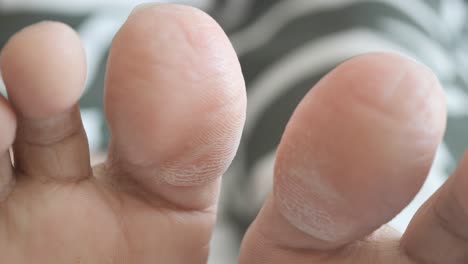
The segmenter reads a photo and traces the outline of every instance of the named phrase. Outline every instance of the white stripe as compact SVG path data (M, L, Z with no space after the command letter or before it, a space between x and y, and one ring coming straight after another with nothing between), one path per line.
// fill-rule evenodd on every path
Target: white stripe
M384 28L391 32L390 37L396 40L400 43L407 43L415 54L436 73L441 80L453 80L457 73L457 67L452 54L441 46L439 43L428 37L417 29L406 24L398 20L391 18L383 18L380 22Z
M250 86L248 93L247 121L244 133L248 136L262 113L266 108L271 103L294 85L297 81L302 80L308 76L313 76L321 73L328 68L343 60L359 54L378 51L391 51L406 54L412 54L398 45L387 40L377 34L367 29L357 29L346 32L329 35L318 40L314 40L300 48L293 51L285 58L272 65L263 72Z
M1 75L0 73L0 94L4 96L7 96L6 92L6 88Z
M441 9L441 15L445 25L446 30L450 30L451 34L458 34L462 32L464 27L465 27L467 15L467 10L465 2L462 0L447 0L443 1L440 1Z
M263 156L257 161L252 169L250 176L252 179L252 183L247 185L248 191L250 192L250 196L248 196L254 203L253 209L257 209L260 208L268 194L272 191L273 183L274 167L276 156L276 149L271 151Z
M381 2L393 7L413 18L415 22L429 32L433 32L438 39L446 40L448 38L447 33L443 28L442 22L437 13L421 0L414 0L410 1L402 0L312 0L291 0L287 1L281 1L274 6L267 12L261 16L251 25L245 29L233 35L231 40L239 56L255 49L271 40L274 35L286 24L290 21L296 18L307 14L313 11L324 11L331 10L359 3L370 3Z
M103 141L104 136L101 130L101 126L104 120L103 114L100 108L88 108L84 109L81 109L81 113L83 125L88 139L88 143L90 148L90 153L97 153L100 151L100 147Z
M93 83L99 70L100 63L102 62L111 43L114 36L125 21L127 17L127 12L121 13L105 12L103 13L99 13L91 17L81 24L77 29L79 33L86 52L87 64L87 72L88 72L85 92Z
M137 5L143 3L176 3L190 5L206 10L214 5L215 0L139 0L81 0L75 1L53 0L0 0L0 13L19 11L54 12L73 14L87 13L97 9L107 10L110 8L115 8L128 10Z
M445 85L444 88L447 100L447 111L449 116L454 117L467 117L468 115L468 95L464 90L459 87L452 86L448 85Z
M455 53L454 51L454 56L457 63L458 76L460 77L463 82L465 86L465 88L468 87L468 74L466 74L466 70L468 67L468 51L465 45L468 43L468 36L467 36L463 38L462 38L458 44L458 48L457 46Z
M71 14L77 14L89 12L101 8L105 9L112 8L120 8L129 9L133 6L148 1L138 0L86 0L74 1L52 0L0 0L0 9L2 13L8 12L21 11L51 12L55 12Z

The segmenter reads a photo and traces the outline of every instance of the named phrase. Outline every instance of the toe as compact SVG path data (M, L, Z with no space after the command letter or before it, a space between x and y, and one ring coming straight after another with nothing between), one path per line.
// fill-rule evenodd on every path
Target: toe
M241 256L241 263L306 263L312 259L322 259L326 253L362 239L395 216L414 196L421 186L428 172L445 127L445 104L440 86L432 73L425 67L396 55L386 54L370 54L347 61L329 74L306 96L296 110L287 127L278 150L275 171L274 191L246 236ZM351 263L344 260L335 262L320 260L324 263ZM337 254L333 261L344 256ZM374 261L370 263L394 263Z
M0 66L7 90L9 99L16 113L18 121L18 129L14 147L15 167L19 175L61 180L76 180L90 175L89 155L86 137L82 126L78 107L76 105L82 91L85 79L85 58L83 49L76 33L71 29L63 24L51 22L44 22L25 28L10 39L2 51L0 59Z
M417 263L432 263L436 264L449 263L457 264L468 263L468 227L466 223L468 222L468 195L466 191L468 184L468 156L466 153L458 169L441 188L438 192L433 195L420 209L414 217L402 239L402 247L409 257L417 261Z
M115 39L110 55L106 87L106 113L112 134L109 164L112 181L122 188L130 186L133 182L139 194L144 193L169 203L184 208L199 209L213 206L216 202L220 178L231 162L238 146L245 116L245 87L238 60L225 34L209 16L194 8L172 5L157 5L139 9L132 14Z

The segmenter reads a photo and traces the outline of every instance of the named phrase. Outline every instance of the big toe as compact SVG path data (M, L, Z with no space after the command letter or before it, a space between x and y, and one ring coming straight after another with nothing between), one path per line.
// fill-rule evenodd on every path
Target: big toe
M109 165L117 172L110 176L114 182L123 182L121 186L132 182L139 186L138 192L160 197L174 205L186 208L199 209L213 206L216 202L220 177L228 167L236 152L245 118L245 87L238 59L227 37L214 20L204 13L194 8L175 5L156 5L137 9L130 17L116 37L111 50L106 84L105 107L112 134Z
M353 247L345 254L337 254L332 258L325 258L330 252L367 236L391 219L409 203L421 186L428 172L445 128L445 103L442 91L435 77L426 67L397 55L387 54L370 54L347 61L329 74L306 96L296 110L287 127L278 150L275 168L274 190L246 236L241 256L241 263L307 263L321 258L322 263L352 263L353 255L358 263L366 263L366 255L370 263L394 263L395 259L376 260L377 252L353 252ZM379 246L373 245L366 249L378 251ZM386 255L399 252L386 250Z

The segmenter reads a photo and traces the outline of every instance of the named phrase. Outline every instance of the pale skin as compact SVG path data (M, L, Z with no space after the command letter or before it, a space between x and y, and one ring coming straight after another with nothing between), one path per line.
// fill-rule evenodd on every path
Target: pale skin
M219 26L205 14L192 8L170 5L158 5L141 8L133 13L115 38L110 55L105 91L105 111L112 133L109 158L102 164L91 168L86 138L78 112L77 102L83 89L86 71L84 53L78 37L69 27L58 23L46 22L30 26L12 37L0 55L1 70L10 98L0 100L0 235L1 263L97 263L206 263L209 252L208 246L215 223L220 181L237 150L245 118L246 94L241 70L233 48ZM417 264L468 263L468 159L463 159L457 171L415 216L406 233L400 234L384 225L410 202L424 181L444 132L446 115L443 91L433 73L424 66L397 55L379 53L356 57L339 66L314 87L301 102L288 124L279 147L274 176L274 187L263 208L245 236L238 261L242 264L343 264L348 263ZM10 159L9 148L14 154L14 167Z

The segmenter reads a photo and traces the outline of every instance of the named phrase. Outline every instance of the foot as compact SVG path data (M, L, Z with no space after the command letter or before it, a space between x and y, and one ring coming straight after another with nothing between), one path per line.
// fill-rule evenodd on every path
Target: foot
M77 105L85 77L83 50L75 33L63 25L49 22L31 26L12 38L1 53L0 64L10 100L0 100L0 121L3 125L0 141L0 195L0 252L4 263L206 263L208 245L214 225L220 178L233 158L239 141L245 115L245 89L238 61L225 35L209 17L191 8L167 5L160 5L135 11L116 37L111 51L106 86L105 108L112 135L109 157L105 163L92 168ZM242 264L318 263L323 264L368 263L467 263L467 196L463 189L467 183L468 158L462 162L460 169L420 211L403 237L387 227L380 228L409 202L423 183L445 128L445 107L441 88L432 73L423 66L395 55L373 54L353 59L340 66L321 81L304 99L291 119L279 148L275 172L275 188L244 239L239 260ZM14 166L10 163L9 147L14 151Z
M135 11L115 38L110 55L106 84L105 107L107 119L113 135L107 162L91 168L87 141L80 118L77 103L85 81L85 56L77 34L62 24L46 22L28 27L11 38L1 54L1 70L10 98L0 100L0 121L2 125L0 136L0 195L0 248L1 262L18 264L27 263L206 263L210 238L215 222L220 179L233 158L238 146L244 121L246 100L244 84L238 60L224 33L212 19L202 12L186 7L161 5ZM8 150L11 145L14 153L14 168L10 161Z

